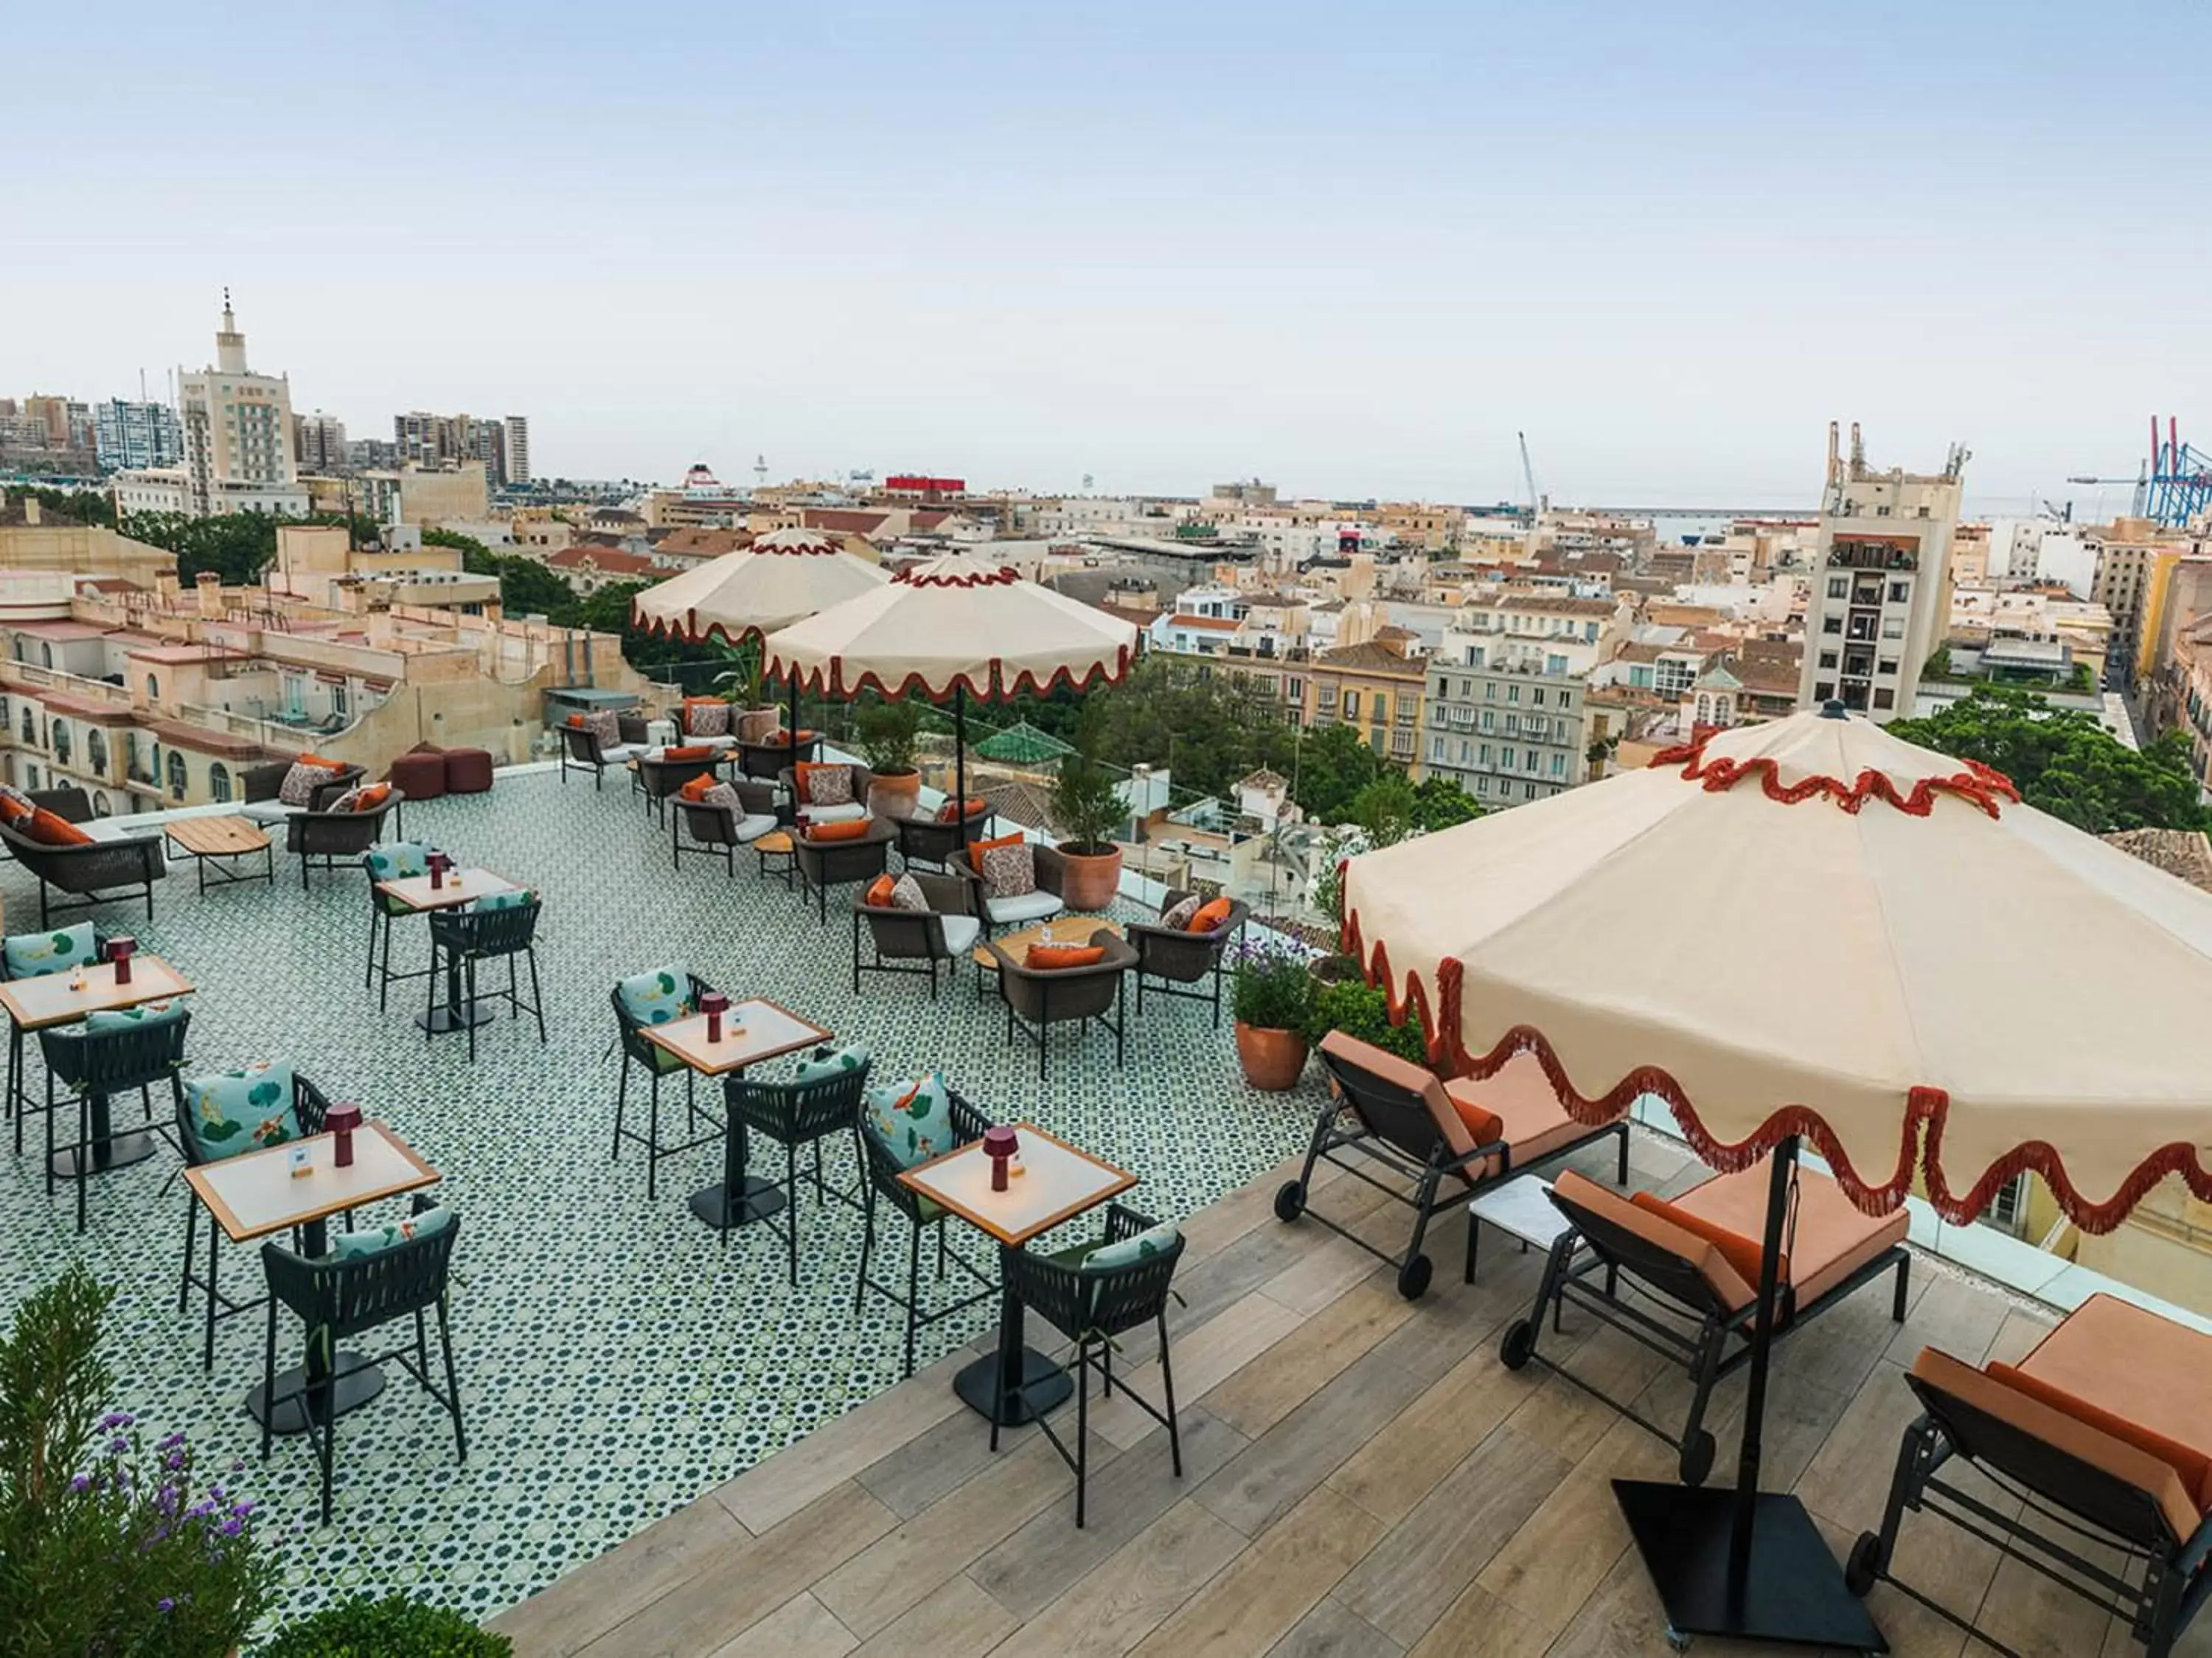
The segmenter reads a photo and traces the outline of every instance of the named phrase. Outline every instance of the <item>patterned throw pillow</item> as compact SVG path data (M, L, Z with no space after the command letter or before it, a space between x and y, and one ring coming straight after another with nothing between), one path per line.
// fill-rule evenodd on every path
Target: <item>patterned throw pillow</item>
M595 737L602 750L618 745L620 739L619 720L617 713L611 710L598 710L584 714L582 728Z
M728 734L732 710L730 704L719 699L687 699L684 705L684 725L687 735L695 737L721 736Z
M823 807L850 804L854 799L851 766L841 765L807 765L798 767L799 785L809 805Z
M1158 923L1162 929L1174 930L1185 930L1200 908L1201 901L1199 896L1193 894L1185 898L1162 913Z
M1171 1248L1181 1234L1176 1223L1167 1221L1121 1241L1103 1245L1085 1256L1081 1269L1085 1272L1103 1272L1130 1265Z
M734 784L726 782L714 783L710 781L710 786L697 797L696 803L705 807L724 808L738 817L746 815L744 802Z
M280 786L277 800L283 805L301 808L309 808L316 789L332 781L337 774L336 770L302 759L293 762Z
M9 784L0 783L0 823L13 824L21 818L27 818L35 808L35 805L24 792Z
M641 1025L665 1024L690 1015L693 1010L690 1003L690 977L684 971L670 966L621 979L617 990L625 1010L635 1023Z
M376 1254L405 1242L436 1234L451 1224L453 1211L440 1204L403 1220L379 1228L336 1234L325 1260L348 1260Z
M798 1062L792 1080L801 1084L847 1075L856 1070L865 1072L871 1064L870 1051L865 1045L849 1045L842 1048L825 1046L817 1048L812 1053Z
M950 1094L939 1072L918 1081L909 1080L869 1088L865 1095L863 1122L867 1133L903 1168L912 1168L952 1149L954 1143L951 1119Z
M94 924L88 922L56 931L9 936L0 942L10 978L39 977L95 963L98 958Z
M198 1159L204 1161L219 1160L246 1151L283 1143L301 1137L302 1128L294 1108L294 1076L289 1063L271 1062L261 1065L186 1079L183 1085L188 1105L188 1121Z
M123 1009L100 1009L88 1014L84 1028L92 1032L142 1028L173 1022L183 1015L183 1009L179 1004L165 1000Z
M402 841L374 844L364 856L372 880L386 881L427 875L429 848L426 844Z
M1033 850L1026 841L1021 844L993 847L981 853L981 872L987 896L996 899L1020 896L1036 891Z
M478 898L466 907L477 911L495 911L522 907L535 900L537 894L530 889L516 888L487 893Z
M895 910L915 912L927 912L930 907L927 898L912 874L902 874L893 885L889 899L890 906Z

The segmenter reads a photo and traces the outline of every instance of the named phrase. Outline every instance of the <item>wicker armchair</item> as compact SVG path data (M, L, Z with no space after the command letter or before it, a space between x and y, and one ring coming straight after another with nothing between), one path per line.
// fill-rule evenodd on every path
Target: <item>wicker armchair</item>
M892 826L884 820L866 820L866 833L854 838L818 844L793 831L794 863L806 891L811 893L817 899L818 924L826 924L828 889L834 886L871 880L888 870L888 849L896 834Z
M0 842L40 882L40 927L49 927L52 916L112 903L144 902L148 921L154 919L152 884L167 873L160 832L60 847L33 839L11 826L0 824ZM65 895L62 901L52 898L55 892ZM88 803L84 818L91 817Z
M994 814L987 802L961 821L940 823L932 813L893 819L897 830L897 843L903 863L910 868L918 862L933 864L943 869L950 869L967 843L985 836Z
M987 945L996 962L1001 994L1007 1009L1007 1042L1011 1047L1018 1031L1037 1044L1041 1080L1046 1076L1050 1026L1061 1023L1087 1024L1094 1019L1115 1033L1116 1066L1124 1060L1124 1023L1119 1009L1122 975L1137 963L1136 951L1103 926L1092 934L1091 943L1103 948L1105 956L1093 966L1064 968L1032 968L994 941Z
M973 950L981 935L981 925L974 912L974 884L953 876L908 872L931 905L926 912L868 905L860 897L854 900L853 930L853 984L855 997L860 995L863 972L927 976L932 1000L937 999L939 964L946 964L956 977L960 959ZM871 940L873 960L864 960L862 941L864 930Z
M240 777L243 802L249 804L275 802L294 762L287 758L243 769ZM330 781L314 785L306 810L325 811L333 802L349 790L362 784L367 771L360 765L350 765L333 773Z
M775 779L793 816L804 812L821 821L848 820L867 815L866 801L873 777L868 766L854 762L850 765L852 801L845 806L811 807L799 796L794 768L787 765L776 772Z
M727 874L735 876L734 851L774 830L778 823L775 794L772 785L756 780L741 778L733 783L743 810L677 798L672 821L672 859L680 869L682 856L688 854L722 855Z
M955 858L949 868L976 886L976 911L982 918L986 939L1000 927L1024 926L1057 915L1066 908L1062 896L1066 863L1057 849L1040 843L1030 844L1036 886L1032 893L1006 898L991 898L984 894L981 875L968 859Z
M683 787L698 777L715 776L720 756L712 753L704 758L684 759L654 759L641 753L634 761L639 788L657 823L666 820L666 802Z
M642 748L650 746L650 718L642 712L619 712L617 716L619 741L625 746Z
M37 1033L47 1074L45 1173L47 1194L52 1197L58 1173L57 1149L69 1152L69 1170L76 1183L76 1230L85 1230L88 1176L95 1170L142 1160L150 1150L118 1145L142 1131L122 1131L113 1121L112 1106L116 1097L137 1092L145 1102L145 1122L152 1122L150 1088L165 1083L171 1091L173 1108L182 1110L179 1072L191 1015L180 1007L167 1015L106 1028L94 1028L86 1022L42 1028ZM76 1105L76 1137L67 1147L57 1148L54 1132L63 1104ZM67 1090L67 1100L55 1098L56 1084Z
M363 868L361 860L368 849L384 838L383 827L386 816L397 811L404 797L401 790L393 786L379 806L365 812L313 810L297 812L286 820L287 851L300 856L303 890L311 885L311 870L319 868L328 873L346 868Z
M561 759L561 779L563 783L570 771L587 771L593 777L595 790L603 787L605 772L609 765L625 762L632 754L629 744L621 742L611 747L603 744L596 734L583 728L563 724L556 728L563 745Z
M1152 995L1210 1003L1215 1028L1220 1025L1224 954L1228 944L1239 936L1249 917L1249 906L1232 899L1228 919L1210 931L1200 933L1148 923L1132 923L1126 935L1138 956L1135 966L1136 1012L1141 1016L1149 978L1158 981L1152 987ZM1163 913L1194 894L1170 888L1161 903ZM1205 989L1176 988L1205 984Z
M771 743L739 741L735 744L741 774L750 777L771 779L796 763L818 759L823 741L820 733L802 733L795 751L792 742Z

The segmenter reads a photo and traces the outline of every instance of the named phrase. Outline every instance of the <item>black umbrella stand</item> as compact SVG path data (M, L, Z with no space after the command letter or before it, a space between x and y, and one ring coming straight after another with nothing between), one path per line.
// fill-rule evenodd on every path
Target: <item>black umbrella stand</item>
M1874 1653L1890 1649L1861 1601L1847 1589L1841 1568L1801 1501L1792 1495L1758 1490L1763 1418L1778 1289L1779 1261L1799 1149L1797 1137L1790 1136L1772 1154L1742 1441L1735 1489L1695 1488L1672 1483L1615 1480L1615 1496L1666 1611L1668 1640L1679 1649L1696 1636Z

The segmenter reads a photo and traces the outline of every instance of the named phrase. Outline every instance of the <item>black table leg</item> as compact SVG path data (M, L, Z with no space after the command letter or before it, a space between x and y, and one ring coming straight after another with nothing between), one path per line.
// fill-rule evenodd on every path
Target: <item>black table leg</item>
M744 1123L731 1110L726 1127L723 1180L694 1193L689 1200L692 1212L706 1224L723 1232L762 1220L781 1210L788 1200L782 1190L773 1183L748 1174L749 1137Z
M119 1135L114 1134L111 1103L106 1095L94 1094L89 1097L90 1172L96 1173L133 1165L153 1156L155 1149L153 1135L142 1131ZM52 1170L58 1178L76 1178L78 1154L74 1149L57 1151L51 1161Z
M1024 1340L1024 1308L1010 1287L1003 1289L999 1350L962 1368L954 1378L955 1393L975 1411L1005 1426L1029 1422L1063 1403L1073 1392L1073 1381L1064 1367L1025 1345ZM1011 1278L1002 1268L1002 1285L1011 1286ZM1002 1257L1012 1252L1002 1247Z
M446 971L447 995L443 1005L416 1016L417 1025L432 1033L445 1033L489 1022L494 1016L490 1011L472 1002L465 1001L462 992L462 969L459 952L449 952Z
M335 1371L331 1407L332 1416L343 1415L365 1405L383 1391L386 1382L380 1368L356 1352L336 1352L333 1364L327 1368L311 1342L305 1364L278 1373L275 1381L277 1401L271 1417L269 1392L258 1385L246 1395L246 1410L256 1422L267 1418L272 1434L292 1436L307 1430L315 1387ZM327 1225L319 1218L303 1226L303 1251L310 1259L327 1253Z

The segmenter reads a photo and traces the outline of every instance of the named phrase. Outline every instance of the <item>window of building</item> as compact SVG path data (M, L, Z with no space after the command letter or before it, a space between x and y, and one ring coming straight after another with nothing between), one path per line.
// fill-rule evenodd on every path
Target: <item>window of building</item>
M1557 696L1557 706L1563 710L1570 710L1572 706L1572 692L1560 689Z
M1842 600L1847 598L1849 591L1849 577L1845 576L1831 576L1828 585L1828 597L1832 600Z
M1838 662L1838 653L1832 651L1823 651L1819 654L1818 664L1820 668L1832 670L1837 668Z
M1492 710L1483 710L1480 716L1480 728L1483 733L1490 733L1495 729L1495 716Z
M347 716L349 707L349 684L345 681L339 681L331 685L330 694L332 714L338 716Z
M91 797L92 808L95 817L105 818L112 815L112 803L108 795L103 791L94 791Z
M1360 702L1360 692L1346 689L1342 694L1342 713L1346 721L1355 721L1358 718Z
M1490 778L1486 775L1478 774L1474 779L1475 791L1478 795L1486 795L1489 791Z
M1824 702L1833 699L1835 696L1835 682L1832 680L1824 680L1816 682L1814 699Z
M209 777L210 794L215 802L226 802L232 799L230 776L224 764L217 762L210 764Z
M1554 676L1564 676L1568 671L1567 658L1563 655L1547 655L1546 661L1546 674ZM1539 691L1536 695L1540 701L1542 692Z
M185 799L188 784L188 775L186 764L182 754L173 748L168 754L167 768L169 790L173 799L180 802Z
M1532 783L1524 783L1522 786L1522 796L1524 800L1533 800L1536 798L1538 793L1537 785Z
M1492 765L1492 747L1487 743L1479 744L1479 763L1486 768Z
M157 676L150 674L145 678L146 693L149 700L158 699L160 696L160 683Z
M1843 617L1830 614L1823 618L1822 630L1824 634L1840 636L1843 631Z
M1540 768L1541 757L1538 750L1532 747L1525 751L1523 758L1523 769L1529 772L1536 772Z
M50 728L50 744L57 764L63 766L70 765L71 759L71 734L68 723L62 719L52 720Z
M1894 708L1894 690L1889 687L1880 687L1874 692L1874 707L1881 710L1889 710Z
M1878 663L1878 672L1884 676L1893 676L1899 672L1899 658L1881 658Z
M1546 690L1542 686L1534 687L1532 693L1532 703L1534 706L1540 708L1546 705L1547 698Z
M1900 639L1904 637L1905 619L1902 616L1892 616L1884 617L1881 626L1881 637L1887 639Z
M1518 704L1521 699L1521 687L1518 684L1508 685L1506 700L1510 704Z
M1504 726L1504 735L1510 736L1519 736L1521 728L1520 717L1517 714L1510 712L1505 715Z
M1516 764L1516 750L1510 745L1500 748L1500 764L1502 769L1510 771L1514 768Z
M103 731L96 726L88 726L86 739L87 764L89 770L96 774L104 776L108 769L108 756L106 741Z
M1485 683L1483 689L1484 699L1487 701L1496 701L1497 684L1493 681Z
M1549 769L1552 776L1555 777L1564 777L1565 771L1565 754L1554 752L1551 756Z
M1910 582L1906 581L1893 581L1888 587L1888 598L1890 602L1903 603L1909 601L1911 588Z

